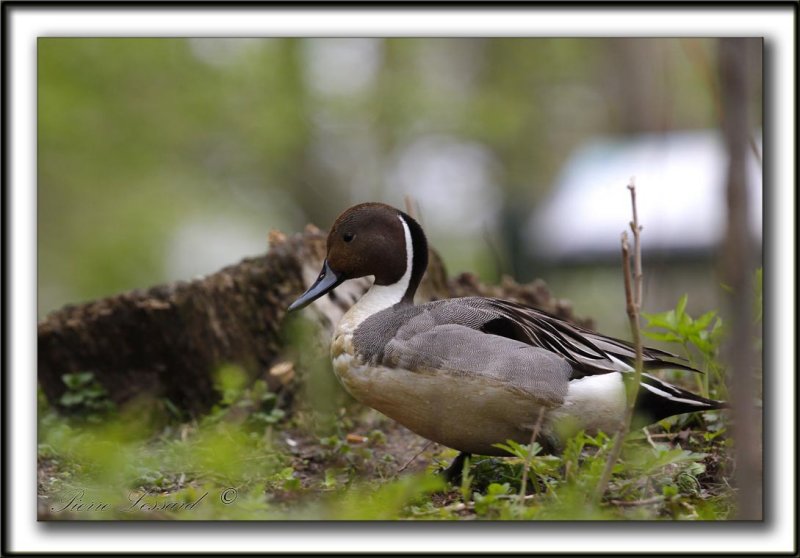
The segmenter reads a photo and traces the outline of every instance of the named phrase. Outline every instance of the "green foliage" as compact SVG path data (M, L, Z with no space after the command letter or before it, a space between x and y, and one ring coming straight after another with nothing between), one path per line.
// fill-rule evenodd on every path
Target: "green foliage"
M364 436L340 434L307 439L304 450L282 443L286 435L298 438L291 421L280 424L285 433L276 435L275 425L239 416L243 409L252 417L264 412L257 402L277 403L261 383L243 388L230 368L220 376L219 387L230 395L218 408L198 422L168 423L159 431L129 417L141 414L141 407L120 409L118 418L96 425L62 420L41 400L39 460L58 469L47 489L52 518L93 519L399 519L547 519L724 518L730 510L730 501L722 489L710 489L706 462L726 447L721 431L688 439L692 449L665 443L645 444L641 431L629 435L620 462L615 466L608 495L598 506L589 498L601 474L612 440L604 434L590 436L581 431L566 441L560 455L543 454L539 444L525 445L510 441L497 446L509 453L507 458L474 457L466 462L460 487L447 487L439 476L428 473L396 473L399 465L384 449L390 441L382 430L372 429ZM357 427L352 417L343 417L347 430ZM526 463L528 482L522 486Z
M287 467L282 469L277 473L271 476L269 480L271 481L273 487L276 487L286 491L297 491L301 489L301 484L300 479L295 476L295 470L291 467Z
M434 475L426 474L424 475L409 475L375 486L368 483L355 486L336 497L327 500L324 517L328 519L347 520L386 520L397 519L406 515L411 506L422 504L427 496L445 487L442 479Z
M650 328L661 328L667 331L661 333L650 331L645 333L649 338L657 340L678 343L685 345L691 344L709 358L713 358L722 332L722 322L715 311L710 311L694 320L685 310L688 300L688 295L683 295L679 300L675 309L660 313L651 314L643 313Z
M439 519L535 520L616 519L726 519L733 510L728 482L730 445L720 413L705 413L705 429L675 431L671 422L628 434L604 499L595 503L592 497L613 442L606 434L589 435L581 431L565 439L559 455L546 454L537 441L530 445L509 441L498 445L509 457L474 456L465 462L460 486L446 486L435 471L457 452L440 448L427 456L427 470L408 468L409 449L396 440L397 432L386 429L392 424L340 398L335 405L323 403L323 392L317 393L319 407L296 402L289 416L282 395L271 392L263 380L250 381L241 367L222 365L213 376L221 402L205 416L190 421L164 401L138 401L108 412L96 424L85 420L101 397L88 394L98 390L92 373L69 374L64 380L69 392L84 393L71 419L57 414L39 393L39 462L46 479L41 486L53 519ZM650 321L711 362L707 366L720 366L716 359L721 323L713 312L695 319L687 314L685 297L673 311L651 316ZM331 370L317 351L325 351L321 344L306 345L305 354L289 342L288 354L296 365L298 377L308 381ZM297 321L291 328L307 333L307 322Z
M226 406L231 404L240 397L247 383L247 377L246 373L241 367L234 365L225 365L217 369L215 376L214 388L221 393L221 405Z
M59 403L70 415L81 417L89 422L97 423L103 420L106 415L115 409L114 403L108 399L107 391L96 379L93 372L89 371L69 373L63 375L62 379L67 389L59 399Z
M277 395L269 390L267 383L263 379L258 379L248 386L248 379L246 373L241 367L233 365L223 365L215 373L215 388L221 395L220 401L202 421L206 423L214 423L225 420L234 420L233 417L242 417L243 428L250 432L262 432L266 429L277 424L286 417L285 411L279 407Z
M170 425L159 432L148 429L148 422L139 420L139 406L133 409L123 408L116 417L109 417L101 424L73 423L63 420L50 409L40 419L39 459L56 460L60 469L68 471L69 475L58 475L52 488L54 518L93 519L160 518L189 519L227 518L240 517L241 507L236 509L219 502L220 494L233 487L243 499L253 503L253 490L259 490L263 501L264 487L288 461L288 457L277 451L271 438L253 433L240 425L210 418L199 424ZM193 510L175 504L192 502L207 492L202 505ZM84 509L58 507L58 501L73 501L86 504ZM102 501L114 504L104 509L88 509L88 501ZM176 505L161 509L168 502Z
M686 311L688 296L684 294L679 300L675 308L661 313L641 313L647 322L643 335L654 340L680 344L691 365L706 373L695 376L698 388L704 397L714 397L726 400L727 391L724 379L724 369L720 364L718 359L720 347L725 331L722 319L712 310L694 319Z
M337 476L335 479L326 475L326 482L333 482L339 484L338 476L343 476L344 484L348 486L362 478L366 472L377 478L384 479L392 477L395 466L395 459L390 455L386 454L379 458L376 451L385 443L385 435L373 430L364 442L349 442L347 435L340 434L318 438L319 445L321 449L320 457L328 462Z
M270 392L265 381L261 380L257 380L239 403L239 406L249 405L253 410L248 416L248 423L256 430L262 429L279 423L286 415L285 411L277 406L278 401L276 394Z
M511 491L511 486L507 483L500 484L496 483L491 483L484 494L475 492L473 496L475 502L474 507L476 514L482 517L490 518L494 515L502 516L508 507L506 504L507 497Z

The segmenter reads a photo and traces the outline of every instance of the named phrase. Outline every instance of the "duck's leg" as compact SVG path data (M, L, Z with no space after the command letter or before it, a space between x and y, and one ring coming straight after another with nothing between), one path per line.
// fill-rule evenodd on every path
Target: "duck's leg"
M442 475L449 484L460 484L462 479L462 475L464 464L467 458L471 457L471 453L461 452L453 461L449 467L441 472Z

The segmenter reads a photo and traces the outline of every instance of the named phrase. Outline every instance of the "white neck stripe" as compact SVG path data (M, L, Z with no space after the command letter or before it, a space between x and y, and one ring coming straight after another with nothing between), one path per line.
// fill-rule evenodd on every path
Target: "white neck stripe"
M398 281L390 285L372 285L367 293L365 293L347 313L340 326L341 327L345 324L353 331L369 316L393 306L401 301L409 286L412 272L414 251L410 229L404 218L398 215L404 230L406 253L406 268L404 273Z
M403 275L397 284L402 286L402 293L397 302L399 302L405 294L410 283L410 280L413 269L414 249L412 242L412 238L409 226L402 215L397 215L404 229L404 234L406 250L406 269Z

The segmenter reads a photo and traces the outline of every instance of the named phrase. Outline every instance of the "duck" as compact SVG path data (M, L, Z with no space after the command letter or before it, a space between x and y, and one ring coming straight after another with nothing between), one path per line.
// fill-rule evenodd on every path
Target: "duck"
M370 202L352 206L337 217L328 234L326 258L314 283L287 308L294 313L352 279L372 277L372 285L345 313L333 331L330 350L334 374L350 395L424 438L461 452L444 473L449 480L459 477L465 460L471 455L494 456L508 455L502 446L510 440L527 445L534 435L545 452L557 453L568 436L582 430L590 434L617 432L626 410L625 375L634 373L635 349L631 343L586 329L538 309L503 299L473 296L415 304L414 297L428 265L428 243L421 225L406 213L384 203ZM645 426L674 415L725 408L726 403L700 396L648 373L662 368L695 371L684 358L656 348L643 348L643 372L635 409L635 427Z

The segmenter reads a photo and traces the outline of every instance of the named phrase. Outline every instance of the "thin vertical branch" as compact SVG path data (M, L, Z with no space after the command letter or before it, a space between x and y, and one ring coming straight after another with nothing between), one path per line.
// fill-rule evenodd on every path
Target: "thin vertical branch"
M526 488L528 477L528 471L530 464L534 443L538 436L544 416L545 407L541 406L539 412L538 417L532 432L530 446L524 462L524 466L519 495L520 499L520 503L524 503L524 498L526 494Z
M632 279L630 269L630 250L628 238L628 234L624 231L621 235L621 251L623 264L624 268L623 272L624 286L624 290L626 298L626 312L629 317L636 312L635 304L636 305L635 299L633 292Z
M418 457L425 451L426 451L433 442L429 440L424 446L409 459L397 470L395 474L398 475L402 472Z
M641 252L640 235L642 228L639 224L636 201L635 178L631 177L627 187L630 192L631 198L633 220L630 223L630 227L633 234L634 242L634 282L636 287L634 300L636 317L638 324L638 315L641 309L643 297L642 288L643 278L641 260Z
M746 159L749 124L747 95L748 69L746 62L747 39L721 39L720 44L720 79L722 86L723 117L722 128L729 157L727 173L727 227L723 253L723 265L724 281L732 287L735 297L728 300L728 312L731 324L730 335L725 347L726 360L729 364L729 380L733 419L732 427L736 467L734 477L737 490L737 519L762 520L761 416L754 399L760 388L755 374L753 297L752 279L756 266L757 258L748 224L748 205Z
M630 223L634 244L633 262L631 262L630 246L627 233L623 232L621 236L621 248L623 264L623 272L626 300L626 310L628 317L635 349L635 363L633 375L624 374L627 401L626 410L608 457L594 496L595 504L601 500L607 489L614 466L620 456L624 439L630 428L640 384L643 366L643 349L640 332L639 319L642 302L642 276L640 235L642 228L639 224L637 211L634 179L632 177L628 185L631 196L633 219Z

